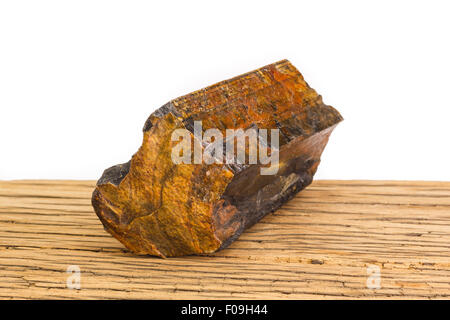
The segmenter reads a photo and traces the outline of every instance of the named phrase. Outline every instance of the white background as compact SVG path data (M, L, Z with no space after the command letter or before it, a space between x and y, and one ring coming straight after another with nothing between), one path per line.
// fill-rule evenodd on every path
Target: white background
M405 179L450 180L450 146L449 142L450 104L450 2L442 1L243 1L94 1L15 1L0 1L0 179L97 179L105 168L128 160L141 144L143 123L151 112L171 99L217 82L286 58L300 70L309 84L323 96L325 102L337 108L345 118L332 135L316 177L323 179Z

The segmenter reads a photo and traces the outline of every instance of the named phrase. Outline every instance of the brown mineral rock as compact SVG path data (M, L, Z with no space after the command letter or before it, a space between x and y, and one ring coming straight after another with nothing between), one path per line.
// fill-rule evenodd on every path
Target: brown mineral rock
M152 113L144 125L142 145L129 162L106 169L98 181L92 197L92 204L105 229L134 253L154 255L162 257L209 253L225 248L238 238L245 229L253 225L268 213L275 210L311 183L319 163L321 154L333 129L343 119L335 109L323 103L321 96L308 86L299 72L289 61L284 60L178 98L171 101Z

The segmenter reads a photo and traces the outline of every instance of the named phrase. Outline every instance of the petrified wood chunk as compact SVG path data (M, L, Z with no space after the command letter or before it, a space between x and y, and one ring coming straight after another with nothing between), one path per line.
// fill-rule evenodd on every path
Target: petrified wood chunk
M92 203L96 213L108 231L134 253L154 255L164 257L215 252L230 245L247 228L253 225L265 215L275 210L301 190L310 184L320 161L320 156L335 125L342 120L341 115L333 108L324 104L321 97L304 81L302 76L289 61L284 60L243 75L216 84L171 101L151 114L143 128L144 134L142 146L128 163L117 165L106 170L98 181L92 197ZM228 143L227 129L243 129L256 128L258 133L266 129L278 129L278 147L274 147L276 140L267 141L268 155L277 155L279 166L270 174L261 174L270 164L240 162L229 158L228 154L215 151L207 153L216 140L201 140L201 134L214 127L225 137L224 144ZM173 141L173 134L176 129L186 129L194 144L213 160L212 164L197 161L176 163L173 159L173 151L179 141ZM250 142L244 146L246 158L250 158ZM201 126L200 139L195 127L199 122Z

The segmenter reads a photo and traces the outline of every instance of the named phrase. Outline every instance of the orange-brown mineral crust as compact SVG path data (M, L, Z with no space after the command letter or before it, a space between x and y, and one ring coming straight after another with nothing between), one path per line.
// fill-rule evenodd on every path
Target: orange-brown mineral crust
M154 255L164 257L211 253L226 247L239 237L242 232L254 224L267 214L275 210L311 183L322 153L331 132L342 117L335 109L323 103L321 96L306 83L297 69L287 59L178 98L171 101L152 113L144 125L142 145L129 162L106 169L98 181L92 197L92 204L105 229L134 253ZM262 175L260 169L268 165L258 164L182 163L176 164L171 160L172 149L179 141L172 141L172 134L175 129L187 129L194 140L193 121L202 121L202 130L217 128L226 137L226 129L246 129L250 128L279 129L279 167L275 175ZM208 148L204 143L201 148Z

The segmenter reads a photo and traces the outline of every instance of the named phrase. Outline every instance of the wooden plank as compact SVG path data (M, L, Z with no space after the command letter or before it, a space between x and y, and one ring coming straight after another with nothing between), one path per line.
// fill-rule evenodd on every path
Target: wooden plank
M0 181L0 298L83 298L126 298L191 299L228 298L235 299L362 298L367 299L394 298L450 298L450 182L364 181L316 181L309 187L275 213L269 215L242 235L230 248L209 256L195 256L165 259L137 256L126 251L117 241L104 231L90 204L90 198L94 185L94 181ZM66 283L69 274L65 272L70 265L80 266L81 274L81 289L68 289ZM380 288L375 288L378 269L380 273Z

